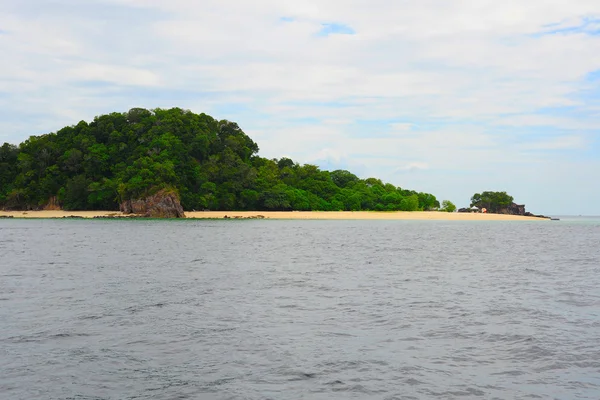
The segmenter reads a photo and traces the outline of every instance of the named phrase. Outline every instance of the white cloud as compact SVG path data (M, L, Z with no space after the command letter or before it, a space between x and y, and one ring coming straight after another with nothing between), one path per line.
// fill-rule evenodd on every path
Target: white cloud
M398 123L394 123L390 124L390 128L395 132L407 132L412 130L415 126L415 124L411 123L404 122L400 122Z
M586 140L582 136L576 135L570 135L566 136L561 136L554 138L547 139L539 141L524 147L527 149L536 150L556 150L579 149L585 149L586 145Z
M411 162L409 163L401 166L396 169L395 172L412 172L420 170L425 170L429 169L429 165L427 163L421 162Z
M122 85L136 85L148 87L159 85L159 77L154 73L147 70L135 68L96 64L84 64L74 67L68 71L70 77L84 81L100 81Z

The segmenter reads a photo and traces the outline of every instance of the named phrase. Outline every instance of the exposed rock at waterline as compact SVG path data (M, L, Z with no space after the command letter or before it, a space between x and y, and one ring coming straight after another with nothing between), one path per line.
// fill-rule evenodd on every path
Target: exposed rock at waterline
M145 217L152 218L185 218L184 211L180 203L180 199L176 192L164 189L156 193L143 199L131 200L126 200L120 204L120 211L125 214L134 214Z

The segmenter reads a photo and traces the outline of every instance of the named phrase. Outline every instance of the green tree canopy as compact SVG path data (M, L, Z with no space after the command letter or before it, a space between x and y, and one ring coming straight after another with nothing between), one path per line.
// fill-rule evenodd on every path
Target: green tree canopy
M66 210L106 209L116 211L122 201L145 197L165 188L178 191L184 209L243 210L426 210L440 207L434 195L400 188L375 178L361 179L347 170L325 171L314 165L300 165L289 158L267 159L258 156L259 147L235 122L215 119L205 114L196 114L179 108L150 110L134 107L127 112L102 115L89 122L82 121L49 134L31 137L17 146L6 143L0 147L0 207L16 209L39 209L54 199Z
M447 200L443 200L442 205L441 211L450 212L454 212L456 209L457 208L451 201Z
M513 203L513 197L509 195L505 192L498 192L487 191L480 193L476 193L472 196L470 207L486 208L489 212L494 213L500 211L500 210L509 206Z

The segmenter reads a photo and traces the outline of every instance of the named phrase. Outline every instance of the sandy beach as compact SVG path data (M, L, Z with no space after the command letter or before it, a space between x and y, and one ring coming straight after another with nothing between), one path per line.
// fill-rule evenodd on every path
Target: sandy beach
M364 211L352 212L348 211L328 212L311 211L307 212L298 211L288 212L222 212L209 211L205 212L186 212L186 217L202 219L211 218L223 218L226 216L230 218L250 218L260 216L271 219L342 220L449 220L472 220L491 221L495 220L500 221L526 221L530 220L541 221L546 220L540 218L509 215L474 213L457 213L435 212L386 212Z
M114 217L121 216L125 217L128 216L118 211L72 211L54 210L32 211L6 211L0 210L0 217L28 218L52 218L75 217L87 218L102 217Z
M457 221L547 221L546 219L511 215L473 213L418 212L374 212L370 211L350 212L343 211L335 212L321 212L317 211L301 212L296 211L290 212L243 211L206 211L202 212L186 212L186 218L191 219L222 219L226 217L234 219L251 218L282 219L327 220L434 220ZM120 212L112 211L0 211L0 216L19 218L52 218L75 217L89 218L100 217L128 217Z

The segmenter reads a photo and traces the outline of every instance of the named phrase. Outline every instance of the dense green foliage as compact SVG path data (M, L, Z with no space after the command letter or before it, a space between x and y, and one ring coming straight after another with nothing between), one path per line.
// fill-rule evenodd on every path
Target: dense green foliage
M471 207L486 208L488 212L493 213L499 212L503 209L507 208L513 204L513 197L509 195L505 192L496 192L487 191L480 193L474 194L471 199Z
M442 205L441 211L449 212L453 212L456 211L457 207L451 201L447 200L443 200Z
M287 158L270 160L257 156L258 146L233 122L216 120L205 114L197 114L177 108L148 110L137 108L125 113L114 113L97 117L90 124L83 121L50 134L33 136L18 146L4 144L0 149L0 206L13 209L42 209L53 197L66 210L117 209L122 200L141 198L164 188L173 188L178 192L184 209L241 210L426 210L440 207L434 195L402 189L373 178L361 179L346 170L324 171L313 165L300 165Z

